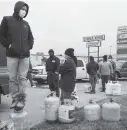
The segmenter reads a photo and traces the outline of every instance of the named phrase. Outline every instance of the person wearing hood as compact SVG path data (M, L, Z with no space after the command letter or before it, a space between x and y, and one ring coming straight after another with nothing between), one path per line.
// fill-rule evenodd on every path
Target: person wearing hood
M65 63L64 61L63 65L60 66L59 72L61 75L60 88L61 86L61 104L65 103L64 102L64 99L71 99L71 95L74 90L75 86L76 74L76 65L74 61L71 56L73 55L72 52L72 50L71 49L67 49L65 52Z
M15 4L14 11L14 12L12 16L4 16L2 22L1 21L0 34L0 41L2 45L6 48L7 61L7 65L9 72L9 85L10 91L12 98L12 103L10 108L19 108L23 109L25 105L25 100L26 96L25 92L25 88L27 85L27 80L26 78L29 66L29 63L30 51L33 47L33 43L34 39L29 25L25 20L23 20L27 15L29 10L29 6L25 3L21 1L19 1Z
M92 86L92 90L91 90L90 94L94 94L95 92L96 85L97 79L97 73L99 69L99 67L98 63L94 61L94 57L92 56L90 56L90 62L86 65L87 73L89 74L89 78L91 86Z
M59 97L59 71L60 63L60 59L54 55L54 51L55 50L51 49L49 51L49 56L51 56L47 59L46 64L46 71L48 75L48 80L49 88L51 92L47 97L53 96L53 93L56 92L56 96Z
M74 49L72 48L67 48L71 51L71 55L70 56L74 61L76 65L77 68L77 58L74 54Z

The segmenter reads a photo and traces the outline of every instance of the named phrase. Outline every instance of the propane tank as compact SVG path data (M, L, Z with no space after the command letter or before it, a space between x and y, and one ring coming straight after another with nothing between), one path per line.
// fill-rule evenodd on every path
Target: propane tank
M117 83L119 82L117 81L114 82L113 91L113 95L121 95L121 84Z
M24 126L26 125L27 117L26 119L27 115L27 112L22 109L23 110L17 110L19 111L15 110L9 115L11 116L9 116L12 121L13 121L14 125L14 130L22 130L28 126Z
M99 120L101 116L101 112L100 107L98 104L92 102L94 101L90 100L88 105L85 106L84 109L85 116L86 120L92 121Z
M48 121L56 121L58 118L58 110L60 103L60 99L57 97L54 96L46 98L44 102L45 104L45 119Z
M85 93L89 93L92 89L91 85L90 84L86 84L85 86L84 84L84 91Z
M71 103L71 101L67 101L65 98L66 102L65 100L64 105L61 105L59 108L59 112L58 110L59 116L59 121L63 123L72 123L75 119L75 108Z
M110 98L110 102L106 103L105 102L102 106L102 117L104 120L111 121L119 121L120 119L120 105L116 103L111 99Z
M114 85L112 82L113 81L108 81L108 83L106 85L106 92L105 90L107 96L108 95L112 95L113 91L112 93L112 89Z

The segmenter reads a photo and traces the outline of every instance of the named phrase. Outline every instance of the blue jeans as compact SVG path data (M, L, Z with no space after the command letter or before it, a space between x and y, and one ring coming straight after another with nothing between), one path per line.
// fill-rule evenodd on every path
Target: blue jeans
M95 92L95 89L97 81L97 75L89 75L90 85L91 83L92 88L91 92Z
M17 58L7 57L7 65L9 73L9 85L10 93L12 97L13 100L17 100L16 99L18 100L18 96L22 94L23 96L27 95L25 94L25 90L27 85L27 80L26 78L29 66L29 58Z

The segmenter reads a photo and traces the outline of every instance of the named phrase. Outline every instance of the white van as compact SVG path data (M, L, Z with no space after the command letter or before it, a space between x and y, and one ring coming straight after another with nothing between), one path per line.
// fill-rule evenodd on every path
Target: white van
M37 81L38 83L42 83L47 82L47 75L46 70L44 64L43 66L39 66L33 67L32 73L33 77L33 80ZM77 65L76 72L77 70L76 80L80 80L79 81L83 79L88 80L89 80L89 75L87 74L86 65L87 63L82 59L84 58L81 58L77 57ZM65 60L63 57L61 58L60 59L60 63L62 64Z

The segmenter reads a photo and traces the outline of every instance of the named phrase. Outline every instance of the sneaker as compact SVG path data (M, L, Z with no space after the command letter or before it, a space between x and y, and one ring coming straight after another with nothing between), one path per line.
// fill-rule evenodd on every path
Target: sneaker
M88 94L95 94L95 92L91 92Z
M53 93L51 93L46 97L52 97L53 95Z
M36 88L35 84L34 86L33 84L32 88Z
M10 108L11 109L15 108L18 103L18 101L14 100L13 100L11 105Z
M16 107L20 108L24 108L25 104L25 102L23 101L19 101L16 106Z
M26 96L22 95L20 95L19 98L18 102L16 106L18 108L24 108L25 104L26 99L25 101Z

